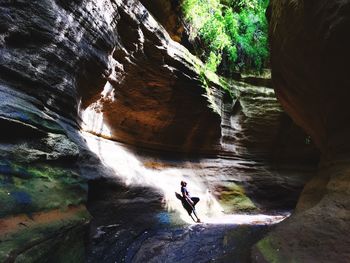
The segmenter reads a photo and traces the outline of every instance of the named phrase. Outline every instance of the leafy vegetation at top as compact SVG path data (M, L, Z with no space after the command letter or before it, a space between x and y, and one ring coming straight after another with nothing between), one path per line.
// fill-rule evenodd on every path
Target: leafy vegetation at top
M268 4L268 0L184 0L182 6L183 12L186 20L191 26L191 37L194 38L198 36L203 44L203 52L200 57L205 60L207 69L216 72L218 68L222 71L228 73L234 72L261 71L266 63L269 54L267 40L267 23L265 13Z

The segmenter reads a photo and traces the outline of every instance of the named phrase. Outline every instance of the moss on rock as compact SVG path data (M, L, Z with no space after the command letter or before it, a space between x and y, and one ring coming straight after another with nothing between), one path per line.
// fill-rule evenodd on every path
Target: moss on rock
M41 164L24 165L8 162L2 162L0 174L0 217L22 213L30 213L58 208L64 208L73 205L77 205L86 201L87 186L85 181L74 172L67 169L56 166L52 166Z
M270 237L268 237L263 239L256 244L254 248L255 262L266 262L273 263L292 262L296 262L291 259L286 260L286 258L282 258L279 252L279 250L274 244L275 241Z
M257 208L254 204L246 194L245 193L244 188L233 182L221 187L219 199L226 212L244 212L257 210Z

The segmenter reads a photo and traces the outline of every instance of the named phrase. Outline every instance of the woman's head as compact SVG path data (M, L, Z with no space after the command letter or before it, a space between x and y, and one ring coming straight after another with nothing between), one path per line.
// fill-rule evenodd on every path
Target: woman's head
M186 186L188 184L184 181L181 181L181 186Z

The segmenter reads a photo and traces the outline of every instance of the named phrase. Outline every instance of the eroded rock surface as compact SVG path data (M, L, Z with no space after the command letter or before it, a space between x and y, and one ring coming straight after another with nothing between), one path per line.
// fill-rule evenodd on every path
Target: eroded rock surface
M271 60L274 86L278 97L283 106L293 119L303 127L310 135L322 152L321 161L318 174L306 186L299 200L295 215L285 222L266 238L257 244L257 261L263 261L285 262L285 258L299 262L345 262L350 260L349 237L346 230L350 228L350 201L349 152L349 110L347 110L350 82L347 76L350 53L348 47L350 43L347 33L350 23L350 17L349 13L350 1L271 1L269 13L270 21Z
M78 261L84 259L84 247L83 238L86 230L85 226L90 217L84 205L87 199L87 184L82 175L81 160L89 159L91 164L99 162L91 155L85 154L84 143L78 134L79 128L78 108L80 99L86 99L102 87L103 74L108 68L108 57L117 41L112 21L117 14L111 3L98 4L90 2L49 1L1 1L0 8L1 34L0 39L1 52L0 81L0 117L1 127L0 146L1 150L0 191L0 261L11 262L25 258L31 262L58 260L67 261L67 257L76 257ZM95 173L90 169L90 175Z
M150 0L142 0L140 1L155 18L166 30L169 34L171 38L175 41L180 43L187 42L186 37L187 37L182 19L181 4L183 0L165 0L167 1L158 0L154 1Z
M298 130L281 110L268 87L254 87L239 83L225 83L204 72L201 62L178 43L170 39L169 35L137 0L96 1L88 0L79 1L47 0L43 1L0 1L0 44L1 48L0 79L0 120L2 131L0 139L1 158L0 169L0 216L1 228L0 260L12 261L26 257L38 262L48 255L55 260L61 253L83 261L84 255L83 237L85 224L90 220L85 206L87 193L86 179L116 175L114 171L102 164L86 145L79 132L81 126L99 136L119 141L133 148L148 148L160 154L177 152L181 157L190 155L202 158L209 155L214 159L195 168L213 176L220 172L229 174L235 172L235 181L219 186L225 189L228 202L232 199L232 192L244 195L246 191L252 199L263 198L262 207L276 207L270 192L270 185L283 190L274 190L274 194L285 199L283 203L295 204L295 196L290 201L287 193L297 193L313 171L315 155L313 147L305 144L305 135ZM311 161L302 166L290 160L297 155L309 157ZM207 84L203 89L203 78ZM8 222L19 222L15 226ZM192 162L184 158L184 162Z
M86 114L92 115L85 119L89 122L86 129L103 136L129 144L150 148L177 151L209 151L214 148L218 148L220 143L220 117L207 107L208 103L205 97L205 91L201 86L200 75L203 70L202 63L182 46L176 42L172 41L167 32L154 19L140 3L136 2L132 5L120 4L119 11L121 18L118 22L117 31L120 41L116 46L110 59L112 67L103 93L90 105ZM99 114L104 123L99 123L94 121Z

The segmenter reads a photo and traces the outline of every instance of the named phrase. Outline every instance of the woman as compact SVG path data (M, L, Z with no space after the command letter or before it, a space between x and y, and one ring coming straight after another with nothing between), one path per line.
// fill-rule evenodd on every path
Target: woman
M185 181L181 181L181 187L182 199L182 203L184 207L193 220L194 221L196 222L194 218L192 216L192 211L193 213L197 219L198 224L199 223L201 222L197 215L195 209L195 205L201 200L197 197L190 197L189 193L187 189L187 184Z

